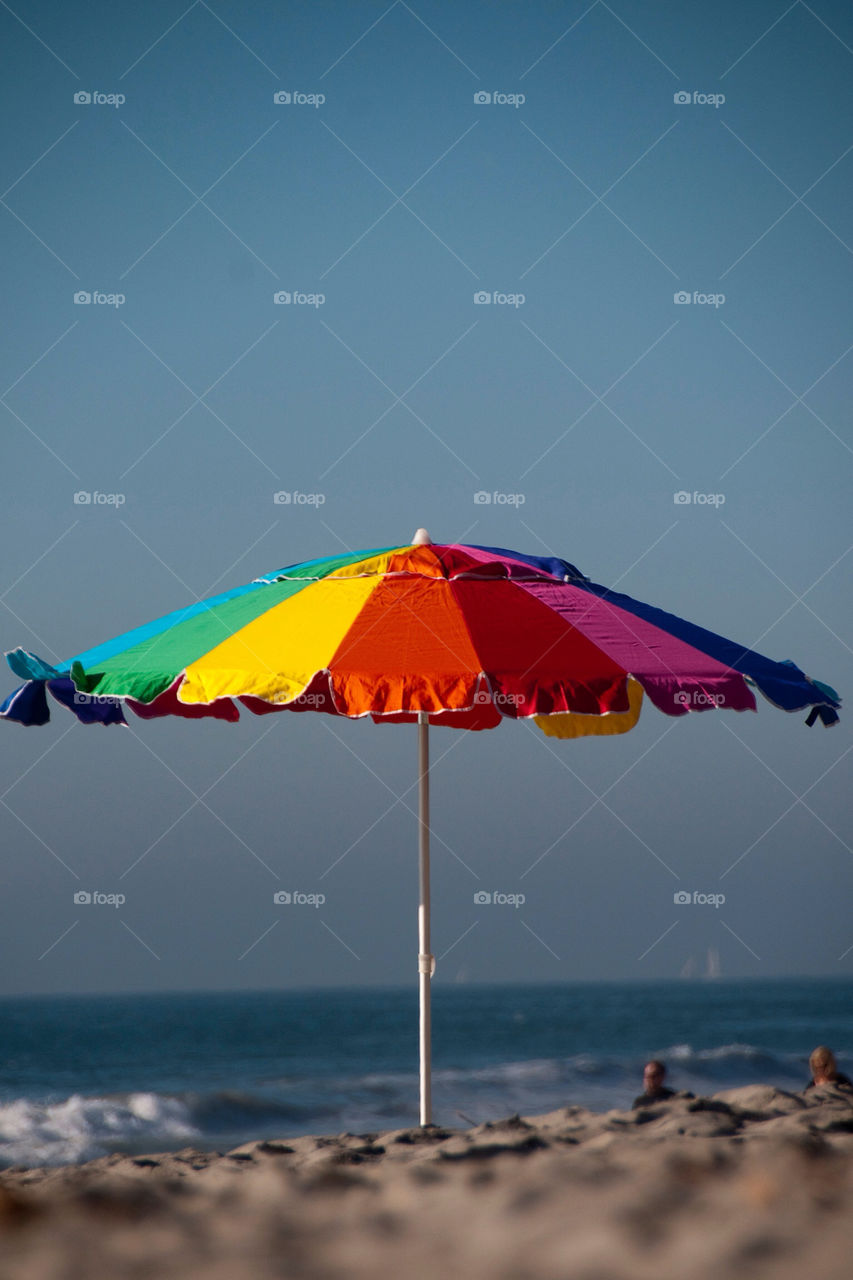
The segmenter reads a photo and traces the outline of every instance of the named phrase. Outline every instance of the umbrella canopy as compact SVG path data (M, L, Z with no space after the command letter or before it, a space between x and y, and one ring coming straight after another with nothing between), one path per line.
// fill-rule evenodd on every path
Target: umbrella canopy
M420 529L411 545L362 551L295 564L141 626L54 667L21 648L6 654L12 670L26 682L2 703L0 717L33 726L49 720L48 692L86 723L125 724L124 706L143 718L171 715L237 720L240 704L256 714L311 710L386 723L417 722L419 746L419 859L420 1123L431 1123L430 1062L430 981L436 964L430 950L428 725L480 730L495 727L505 719L532 718L545 733L562 738L627 732L637 723L644 694L670 717L715 709L756 710L755 688L774 705L789 711L810 708L807 723L838 721L839 696L788 661L776 662L652 606L594 584L568 561L479 546L433 544Z
M658 709L671 717L712 709L756 710L755 689L785 711L811 709L809 720L837 721L838 695L788 661L777 662L664 611L595 584L567 561L478 546L432 545L420 530L413 545L356 552L291 565L149 623L54 666L19 648L6 655L12 670L27 682L0 706L0 716L32 726L50 719L45 689L86 723L124 723L123 704L143 718L171 715L237 720L240 703L254 713L312 710L391 723L412 722L425 712L431 723L470 729L494 728L504 719L533 718L546 733L560 737L627 731L637 722L644 692Z

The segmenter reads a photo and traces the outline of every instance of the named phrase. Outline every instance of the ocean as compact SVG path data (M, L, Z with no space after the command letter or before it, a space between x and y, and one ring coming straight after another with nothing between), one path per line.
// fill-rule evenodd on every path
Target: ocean
M417 1124L417 990L410 989L14 997L0 1000L3 1054L0 1070L0 1167L78 1162L118 1151L136 1153L192 1147L225 1151L247 1140L315 1133L364 1132ZM807 1055L820 1042L835 1049L841 1070L853 1075L853 982L850 978L483 986L433 984L433 1093L435 1123L458 1126L577 1103L598 1111L628 1107L641 1089L642 1064L651 1056L667 1061L670 1086L704 1094L758 1081L797 1091L808 1081Z

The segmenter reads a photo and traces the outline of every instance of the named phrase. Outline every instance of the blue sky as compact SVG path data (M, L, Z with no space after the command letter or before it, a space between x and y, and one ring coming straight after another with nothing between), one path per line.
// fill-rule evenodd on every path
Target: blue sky
M567 557L588 575L803 668L844 693L851 687L851 376L853 13L842 3L403 4L58 4L3 5L2 299L3 643L58 660L158 615L292 561L406 540L423 524L437 541L467 541ZM84 729L57 710L49 728L1 734L4 992L415 982L415 731L299 716L216 724L131 723L131 731ZM668 721L647 704L637 730L624 738L554 746L522 725L479 736L434 732L434 935L438 982L673 977L717 948L725 974L851 973L853 868L847 720L829 732L773 710ZM327 895L322 908L275 908L280 888ZM722 907L675 907L676 890L726 894ZM74 905L78 889L125 894L121 908ZM481 889L526 895L519 909L476 906Z

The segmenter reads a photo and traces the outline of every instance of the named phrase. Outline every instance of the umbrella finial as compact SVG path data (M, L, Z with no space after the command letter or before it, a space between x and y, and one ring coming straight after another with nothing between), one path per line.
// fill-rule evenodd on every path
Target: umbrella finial
M431 545L431 539L426 529L420 527L415 533L412 540L412 545Z

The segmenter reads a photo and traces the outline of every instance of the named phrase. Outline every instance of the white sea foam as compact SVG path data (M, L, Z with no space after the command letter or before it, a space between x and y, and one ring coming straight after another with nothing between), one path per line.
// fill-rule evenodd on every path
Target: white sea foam
M199 1137L198 1130L191 1124L187 1108L182 1101L149 1092L142 1092L116 1097L86 1097L76 1094L60 1102L42 1104L23 1099L0 1105L0 1165L23 1164L28 1165L59 1164L94 1159L125 1144L138 1145L139 1141L168 1142Z

